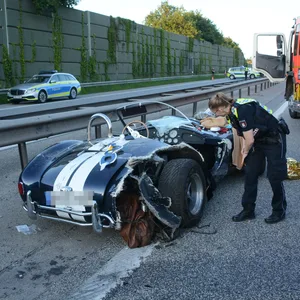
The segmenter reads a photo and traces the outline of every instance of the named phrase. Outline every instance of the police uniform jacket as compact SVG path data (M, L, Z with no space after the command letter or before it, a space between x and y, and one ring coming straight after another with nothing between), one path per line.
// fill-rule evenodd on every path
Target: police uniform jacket
M243 132L248 131L252 129L254 133L254 137L255 143L275 143L279 142L278 120L272 115L272 110L268 109L266 106L262 106L257 100L253 99L248 99L242 98L236 100L231 108L231 112L228 117L232 125L237 131L239 136L243 136Z

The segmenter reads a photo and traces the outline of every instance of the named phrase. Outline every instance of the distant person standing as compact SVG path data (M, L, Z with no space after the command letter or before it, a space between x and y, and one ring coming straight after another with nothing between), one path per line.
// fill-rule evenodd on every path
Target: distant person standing
M212 76L212 80L214 80L215 69L213 67L211 70Z
M245 80L247 80L248 74L248 67L245 67Z

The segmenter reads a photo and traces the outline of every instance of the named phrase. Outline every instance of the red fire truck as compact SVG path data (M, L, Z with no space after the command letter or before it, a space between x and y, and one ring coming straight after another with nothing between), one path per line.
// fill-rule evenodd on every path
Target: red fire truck
M292 118L300 117L300 40L300 17L294 19L294 23L288 41L283 33L258 33L254 35L253 67L258 71L264 74L271 82L282 82L286 79L285 98L288 102L289 113Z

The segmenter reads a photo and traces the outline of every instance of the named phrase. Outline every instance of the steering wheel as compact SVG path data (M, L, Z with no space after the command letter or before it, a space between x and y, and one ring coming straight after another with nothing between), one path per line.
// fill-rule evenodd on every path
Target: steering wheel
M137 131L131 128L130 129L130 125L137 123L141 124L146 130L146 137L148 138L149 138L149 130L147 126L144 122L138 120L134 120L126 124L122 131L122 134L124 134L125 130L128 130L129 134L135 138L145 137L145 136L143 136Z

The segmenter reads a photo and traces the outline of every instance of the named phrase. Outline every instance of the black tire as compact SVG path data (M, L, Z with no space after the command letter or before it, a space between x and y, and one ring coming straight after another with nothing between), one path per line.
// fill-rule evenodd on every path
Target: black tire
M41 90L38 95L38 102L41 103L45 103L47 100L47 93L43 90Z
M77 95L77 91L76 88L72 88L70 91L69 99L76 99Z
M230 75L229 77L231 80L235 79L235 76L234 75Z
M252 73L250 76L250 79L254 79L255 77L254 73L253 75Z
M195 161L191 159L175 159L168 162L161 173L159 180L158 187L162 195L166 197L170 197L172 202L170 209L173 212L177 215L182 217L181 227L191 227L198 224L202 216L205 205L207 201L206 188L206 183L204 175L200 165Z
M291 118L296 119L298 117L298 113L294 111L289 108L289 113Z

